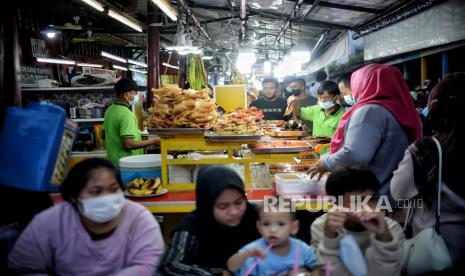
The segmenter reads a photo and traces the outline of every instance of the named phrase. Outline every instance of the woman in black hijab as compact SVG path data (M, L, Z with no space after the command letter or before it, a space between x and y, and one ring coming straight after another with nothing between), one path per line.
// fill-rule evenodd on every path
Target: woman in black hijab
M234 171L228 168L219 166L211 166L201 170L197 176L196 197L196 210L186 216L174 232L159 269L160 275L222 275L226 270L226 263L229 257L237 252L240 248L259 237L256 227L257 215L255 208L247 201L242 180Z

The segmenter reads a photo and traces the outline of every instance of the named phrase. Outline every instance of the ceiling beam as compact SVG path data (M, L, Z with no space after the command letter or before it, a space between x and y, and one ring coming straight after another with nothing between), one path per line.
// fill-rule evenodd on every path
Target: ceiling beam
M317 4L322 7L332 8L344 10L362 12L377 14L379 14L383 12L383 10L356 6L342 4L329 2L321 1ZM304 3L306 5L312 5L316 1L314 0L305 0ZM289 0L287 1L294 2L296 1Z
M341 25L332 23L306 19L298 23L300 24L312 26L319 27L324 29L328 28L335 29L341 29L345 30L350 28L350 26ZM249 16L262 16L262 17L275 19L282 18L282 15L283 14L269 11L263 11L258 9L254 9L249 7L248 6ZM216 11L225 11L229 12L231 11L229 7L204 5L196 3L191 3L191 8L197 8Z
M211 23L224 21L234 19L239 19L238 17L234 16L230 16L228 17L224 17L212 19L209 19L201 21L200 20L200 24L206 24ZM177 28L177 24L168 24L166 25L161 26L161 27L162 30L175 29Z

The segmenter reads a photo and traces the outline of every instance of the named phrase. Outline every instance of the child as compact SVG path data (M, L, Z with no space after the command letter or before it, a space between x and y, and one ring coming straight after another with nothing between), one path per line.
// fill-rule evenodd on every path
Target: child
M274 212L266 209L263 205L260 209L259 219L257 222L257 229L263 237L250 243L242 248L228 260L228 269L238 275L295 275L297 271L304 271L315 268L317 263L317 257L313 248L305 243L299 240L290 237L290 235L295 235L299 228L299 222L291 212Z

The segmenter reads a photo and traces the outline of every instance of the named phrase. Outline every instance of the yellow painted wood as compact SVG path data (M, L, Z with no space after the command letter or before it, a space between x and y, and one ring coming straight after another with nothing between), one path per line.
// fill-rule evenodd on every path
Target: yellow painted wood
M246 85L225 85L223 86L214 86L214 97L216 104L223 108L227 112L232 111L238 108L247 108L247 92Z
M188 183L191 185L181 184L168 184L168 165L202 165L225 164L244 164L244 181L247 189L251 189L251 174L250 163L295 163L295 157L299 157L300 153L291 153L255 154L253 158L233 158L234 150L239 150L242 146L243 142L207 142L202 134L164 134L160 136L160 146L162 158L162 173L163 185L170 190L175 191L191 190L195 189L195 183ZM167 159L168 153L176 151L227 151L228 158L217 158L197 160L185 159L177 159L173 160Z
M169 191L194 191L195 189L195 183L176 183L174 184L168 184L167 187Z
M146 208L152 213L189 213L196 209L194 203L193 205L189 205L175 206L176 205L168 206L147 206Z

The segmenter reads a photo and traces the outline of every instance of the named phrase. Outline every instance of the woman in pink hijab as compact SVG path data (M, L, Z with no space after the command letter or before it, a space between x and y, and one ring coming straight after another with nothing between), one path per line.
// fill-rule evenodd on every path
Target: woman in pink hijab
M403 157L408 145L421 135L420 120L416 111L406 83L399 70L395 66L376 64L370 64L354 72L351 78L351 85L356 104L344 114L332 139L330 154L326 155L309 170L310 176L319 175L327 171L331 171L340 166L356 166L366 168L374 172L381 184L380 195L386 195L389 191L389 182L394 171Z

